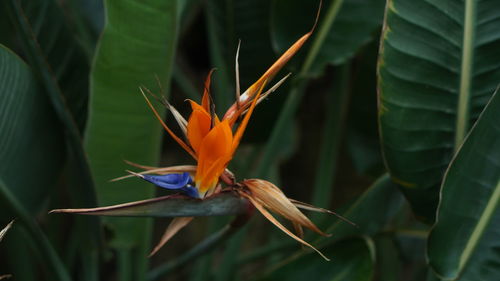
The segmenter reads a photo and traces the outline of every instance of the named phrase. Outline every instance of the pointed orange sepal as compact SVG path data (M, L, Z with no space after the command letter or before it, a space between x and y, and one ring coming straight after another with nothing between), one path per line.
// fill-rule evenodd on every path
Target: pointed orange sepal
M240 96L239 100L229 108L224 116L224 119L230 119L235 118L235 114L238 112L240 107L245 107L257 93L266 81L270 81L297 52L303 45L312 34L312 30L299 39L286 51L282 55L265 73Z
M211 103L210 96L210 91L211 77L213 73L215 70L215 68L211 70L207 76L206 80L205 80L203 97L202 98L202 106L205 110L206 112L210 112L210 101Z
M181 139L176 135L170 129L165 123L160 115L156 110L147 97L141 87L140 90L148 105L153 112L155 116L160 123L173 139L185 150L195 159L197 159L197 158L193 150Z

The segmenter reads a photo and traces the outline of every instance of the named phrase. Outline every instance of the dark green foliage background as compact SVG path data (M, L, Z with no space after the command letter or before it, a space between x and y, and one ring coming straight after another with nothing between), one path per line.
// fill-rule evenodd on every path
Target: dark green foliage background
M382 280L441 280L500 281L500 96L494 92L500 81L500 2L496 0L324 0L313 35L273 82L291 72L290 78L256 109L242 143L229 167L239 179L256 177L272 181L290 197L335 211L355 223L356 227L329 215L306 214L332 237L324 238L307 232L305 238L332 259L329 263L289 238L256 213L247 224L236 231L224 229L231 217L198 217L152 258L146 257L170 221L164 209L160 218L117 218L48 214L50 209L94 207L140 200L170 194L136 179L108 182L131 168L123 159L154 167L194 163L160 127L140 95L140 85L167 96L185 117L190 113L186 99L200 100L205 75L215 67L211 89L220 115L235 99L235 53L241 39L239 66L242 91L252 84L288 47L313 26L319 1L281 0L153 0L5 0L0 3L0 230L15 218L13 226L0 241L0 280L10 273L12 280L140 280ZM166 123L175 128L175 120L166 113Z

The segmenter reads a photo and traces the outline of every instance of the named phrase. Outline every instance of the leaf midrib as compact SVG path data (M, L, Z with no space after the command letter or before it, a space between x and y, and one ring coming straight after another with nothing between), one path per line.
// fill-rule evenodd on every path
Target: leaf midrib
M490 198L487 203L483 213L480 218L471 235L460 257L459 264L459 268L461 272L469 260L481 238L499 204L500 200L500 180L499 180Z
M471 92L472 69L474 45L474 29L476 5L474 0L465 0L464 26L464 30L462 54L462 59L459 90L459 97L457 111L457 118L455 138L455 151L457 151L464 139L469 127L470 104Z

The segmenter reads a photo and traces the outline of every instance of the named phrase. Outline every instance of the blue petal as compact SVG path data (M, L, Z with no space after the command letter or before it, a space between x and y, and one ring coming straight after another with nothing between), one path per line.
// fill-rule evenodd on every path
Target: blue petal
M198 189L194 185L194 184L188 172L180 174L176 174L158 175L160 176L154 175L142 175L141 178L158 186L164 188L172 190L180 190L190 197L199 198Z
M199 198L199 196L198 189L194 186L191 184L189 184L182 188L182 189L186 194L187 195L191 197L198 198Z
M180 174L176 174L158 175L160 176L152 175L143 175L143 179L152 183L160 187L173 190L181 189L183 188L191 182L191 178L189 174L190 173L185 172L185 173Z

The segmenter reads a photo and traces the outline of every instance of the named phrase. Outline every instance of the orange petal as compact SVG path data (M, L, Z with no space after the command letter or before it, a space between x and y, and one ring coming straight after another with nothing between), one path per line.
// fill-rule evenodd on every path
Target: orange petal
M143 91L141 87L140 90L146 101L148 105L153 112L157 119L161 124L164 128L175 141L195 159L197 158L193 150L183 141L172 132L169 127L165 124L160 115L153 106Z
M196 154L198 154L202 141L209 132L210 131L211 121L210 115L200 107L201 108L194 108L189 118L187 126L187 137L189 142L191 146L194 150Z
M198 158L198 165L195 178L198 188L202 190L210 188L209 184L215 179L216 180L224 172L225 164L231 159L232 155L231 145L233 142L233 135L231 129L227 120L224 120L212 128L202 141L199 149ZM214 171L213 165L217 162L219 162ZM225 163L220 163L225 161Z
M225 156L218 159L209 167L203 170L201 178L195 180L199 188L200 194L208 195L210 192L206 194L205 193L215 187L216 187L220 177L225 169L231 157Z
M247 198L259 211L260 213L281 230L294 239L304 245L309 247L315 251L325 259L325 260L330 261L328 258L317 249L310 244L298 237L285 227L268 212L261 203L253 198L249 195L244 192L239 192L242 196Z
M160 241L155 247L149 255L149 257L153 256L156 252L162 248L174 235L188 224L193 220L193 217L178 217L173 219L167 228Z

